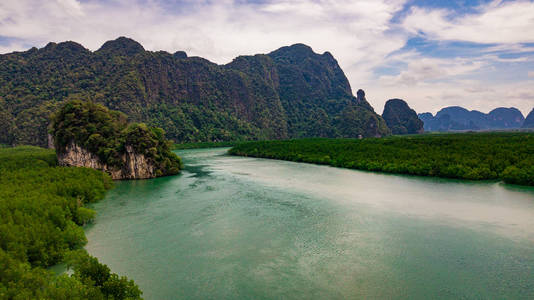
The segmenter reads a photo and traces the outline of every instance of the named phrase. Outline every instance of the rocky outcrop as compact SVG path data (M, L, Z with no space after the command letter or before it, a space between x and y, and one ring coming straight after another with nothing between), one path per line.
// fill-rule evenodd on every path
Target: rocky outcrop
M391 99L386 102L382 116L385 121L387 125L391 130L393 134L415 134L423 132L423 121L420 120L415 110L411 109L405 101L401 99Z
M70 142L62 151L58 151L57 155L59 164L61 166L70 166L91 168L101 170L109 173L114 180L133 179L146 179L156 177L155 166L145 155L136 153L135 153L132 146L126 146L126 152L122 154L120 158L123 162L121 167L113 167L101 162L98 156L81 147L73 142Z
M150 127L142 123L127 123L126 116L116 111L112 111L99 104L77 100L72 100L65 103L51 118L50 132L53 138L57 156L60 165L92 168L108 172L113 179L143 179L178 174L182 166L180 158L170 150L171 142L165 139L163 130L156 127Z
M357 92L357 101L356 99L357 104L366 103L367 101L365 97L365 92L361 89L360 88Z

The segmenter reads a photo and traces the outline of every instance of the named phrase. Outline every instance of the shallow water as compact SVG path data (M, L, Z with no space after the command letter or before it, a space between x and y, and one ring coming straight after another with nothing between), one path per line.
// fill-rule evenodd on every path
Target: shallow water
M95 224L87 229L88 242L87 250L116 272L134 279L144 292L145 299L368 299L488 298L534 299L534 189L517 187L496 183L481 183L381 174L281 161L227 156L223 148L179 151L187 167L182 175L148 180L119 182L104 200L94 205L98 213Z

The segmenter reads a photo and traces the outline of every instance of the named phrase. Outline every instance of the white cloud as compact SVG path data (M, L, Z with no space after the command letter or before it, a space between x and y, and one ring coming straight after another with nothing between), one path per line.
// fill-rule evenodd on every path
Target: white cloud
M481 43L525 43L534 42L534 2L528 1L521 1L509 2L495 1L487 5L479 6L477 14L469 14L458 17L454 17L454 12L443 9L432 9L413 7L410 14L403 20L403 27L414 34L423 32L432 39L441 40L457 40Z
M459 58L453 59L442 59L421 57L419 54L413 53L410 55L402 55L402 61L408 61L407 65L398 75L390 76L382 76L378 79L382 85L390 85L397 86L402 85L414 88L422 84L428 84L429 81L448 80L457 76L467 74L480 69L488 63L483 60L476 60ZM389 59L394 61L398 59L394 56Z

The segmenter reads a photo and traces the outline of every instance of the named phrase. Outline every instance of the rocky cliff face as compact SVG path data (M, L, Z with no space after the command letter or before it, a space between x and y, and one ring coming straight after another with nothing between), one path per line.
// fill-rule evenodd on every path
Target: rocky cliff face
M170 142L164 138L164 132L161 128L150 127L142 123L127 123L124 115L116 111L111 111L102 105L78 100L71 100L63 105L51 118L52 122L50 130L60 165L92 168L108 172L115 179L143 179L178 174L182 166L181 160L170 148Z
M101 162L98 156L81 147L73 142L70 142L62 151L58 151L57 155L59 164L61 166L70 166L91 168L101 170L109 173L114 180L133 179L146 179L156 177L155 165L142 154L135 153L131 146L126 146L126 152L121 155L122 167L113 167Z
M370 120L369 127L353 130L367 136L384 133L374 131L382 121L362 95L356 98L344 73L330 52L316 53L308 46L301 44L284 47L270 53L239 57L229 64L219 65L199 57L188 57L185 52L146 51L139 43L124 37L106 43L98 50L93 52L74 42L50 43L44 48L0 55L0 143L47 146L48 115L65 101L73 98L92 101L126 114L130 122L146 122L148 126L163 127L167 137L177 142L187 142L310 137L335 137L346 136L346 131L339 119L347 109L357 113L346 114L357 118L348 121L359 126L367 126L361 119ZM364 109L351 109L354 104Z

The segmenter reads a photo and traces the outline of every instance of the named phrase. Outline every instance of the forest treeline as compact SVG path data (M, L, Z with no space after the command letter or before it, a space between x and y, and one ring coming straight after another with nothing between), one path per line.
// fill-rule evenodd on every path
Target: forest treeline
M140 299L141 292L134 282L111 272L106 265L99 263L97 259L88 255L82 247L87 241L82 226L94 218L95 212L83 205L102 199L107 191L113 184L111 178L103 172L85 168L74 168L58 167L55 151L26 146L13 148L0 147L0 299ZM72 271L68 274L56 275L46 268L62 262Z
M229 150L229 154L322 164L340 167L381 172L476 180L501 180L507 183L534 186L534 132L500 132L493 133L425 134L427 135L394 136L378 139L301 139L281 141L263 141L238 144Z

